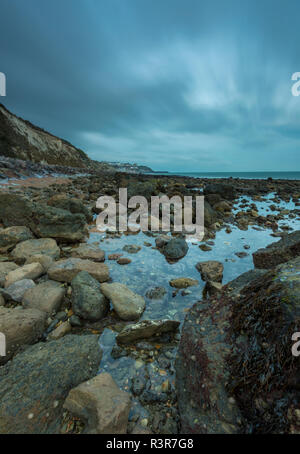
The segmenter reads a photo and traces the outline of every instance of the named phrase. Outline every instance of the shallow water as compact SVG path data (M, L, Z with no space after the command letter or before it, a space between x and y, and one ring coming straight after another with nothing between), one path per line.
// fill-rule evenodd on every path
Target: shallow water
M123 235L119 238L106 238L105 234L91 233L89 242L95 242L100 241L99 247L105 251L106 257L113 253L122 253L124 257L129 257L132 261L129 265L121 266L115 261L106 260L113 281L125 284L132 290L146 298L146 308L141 320L150 319L174 319L183 322L187 310L197 301L202 299L202 292L205 284L195 266L199 261L216 260L222 262L224 266L223 284L227 283L241 274L253 268L252 252L280 239L271 236L272 230L258 229L251 226L245 231L231 225L232 232L228 234L224 228L216 233L216 238L212 240L215 245L210 245L211 251L202 251L199 247L199 243L189 242L189 249L187 255L175 264L168 263L163 255L156 249L152 249L155 245L155 237L149 236L141 232L135 235ZM128 390L132 378L137 374L140 367L152 368L151 372L155 378L153 386L160 386L161 380L166 378L159 375L159 365L155 362L142 366L131 356L113 359L111 353L115 340L116 333L109 329L105 329L100 339L100 343L103 350L103 356L100 367L100 371L105 371L110 373L121 388ZM253 201L247 196L238 200L233 211L240 211L241 199L246 199L255 204L259 214L277 214L279 211L271 211L268 207L273 204L280 209L294 209L296 205L292 202L273 203L274 194L270 194L261 201ZM169 284L169 280L181 277L187 277L199 280L199 286L190 287L183 292L180 289L174 297L174 289ZM145 295L147 291L154 287L164 287L167 292L162 300L150 300ZM287 216L278 225L289 225L292 230L300 230L300 220L299 215L292 220ZM124 246L130 244L135 244L143 247L137 254L131 254L122 250ZM173 345L163 347L171 356L175 357L176 349ZM247 252L247 256L243 258L236 257L235 252ZM145 410L135 401L139 414L145 414ZM167 377L173 379L172 372L168 372ZM145 246L144 242L151 243L150 247ZM250 249L244 249L244 245L249 245Z

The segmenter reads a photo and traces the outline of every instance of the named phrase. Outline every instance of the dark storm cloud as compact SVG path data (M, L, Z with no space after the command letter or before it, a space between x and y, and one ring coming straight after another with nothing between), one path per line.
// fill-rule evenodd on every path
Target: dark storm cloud
M12 111L81 147L94 159L132 161L147 164L156 169L185 170L284 170L299 168L300 121L300 97L291 96L291 74L300 70L300 43L297 35L300 7L297 0L288 2L272 0L255 1L147 0L44 0L1 0L0 33L1 40L0 69L7 77L7 98L1 99Z

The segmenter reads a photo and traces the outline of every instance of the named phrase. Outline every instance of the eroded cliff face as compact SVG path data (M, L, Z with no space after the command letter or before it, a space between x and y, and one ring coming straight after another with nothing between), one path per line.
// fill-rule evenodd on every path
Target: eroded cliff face
M66 141L56 137L47 132L16 116L10 112L0 103L0 154L9 157L41 163L83 168L90 166L92 162L83 151L75 147Z

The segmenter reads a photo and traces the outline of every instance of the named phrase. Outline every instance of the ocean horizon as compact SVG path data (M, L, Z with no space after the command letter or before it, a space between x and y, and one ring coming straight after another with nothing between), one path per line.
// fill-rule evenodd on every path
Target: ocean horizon
M245 172L175 172L156 172L155 174L167 175L172 176L188 176L196 178L230 178L253 179L266 179L271 178L275 179L296 180L300 180L300 171L267 171Z

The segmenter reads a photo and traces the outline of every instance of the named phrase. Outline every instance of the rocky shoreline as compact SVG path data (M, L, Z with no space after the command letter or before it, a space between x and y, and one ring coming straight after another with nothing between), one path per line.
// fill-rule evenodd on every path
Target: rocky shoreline
M43 177L0 185L0 331L6 335L7 356L0 358L0 433L154 433L158 434L195 433L300 433L299 388L299 359L291 354L291 335L299 330L300 246L300 181L278 180L209 179L171 176L133 175L120 172L108 172L72 177L77 171L70 170L70 178L57 179L57 167L49 181L49 173ZM95 219L99 211L95 202L102 194L117 198L121 187L127 188L128 196L142 195L149 201L152 195L205 195L205 236L200 244L187 242L183 235L149 232L140 240L139 234L97 233ZM224 266L232 266L215 258L215 243L223 232L230 239L235 231L271 234L273 244L253 250L245 243L242 251L234 251L237 261L247 260L253 254L254 268L224 284ZM175 271L164 285L158 285L146 266L151 254ZM174 305L178 299L193 302L182 311L184 320L171 313L164 316L160 308ZM199 258L191 264L193 275L183 275L179 265L190 260L190 251L197 251ZM143 271L148 290L138 292L134 285ZM202 290L194 300L193 288ZM117 368L123 379L112 376ZM33 168L30 176L41 171ZM281 205L293 203L293 209ZM127 369L130 365L133 371L131 376ZM114 243L113 252L107 247ZM260 208L267 201L267 209ZM157 313L163 317L148 316Z

